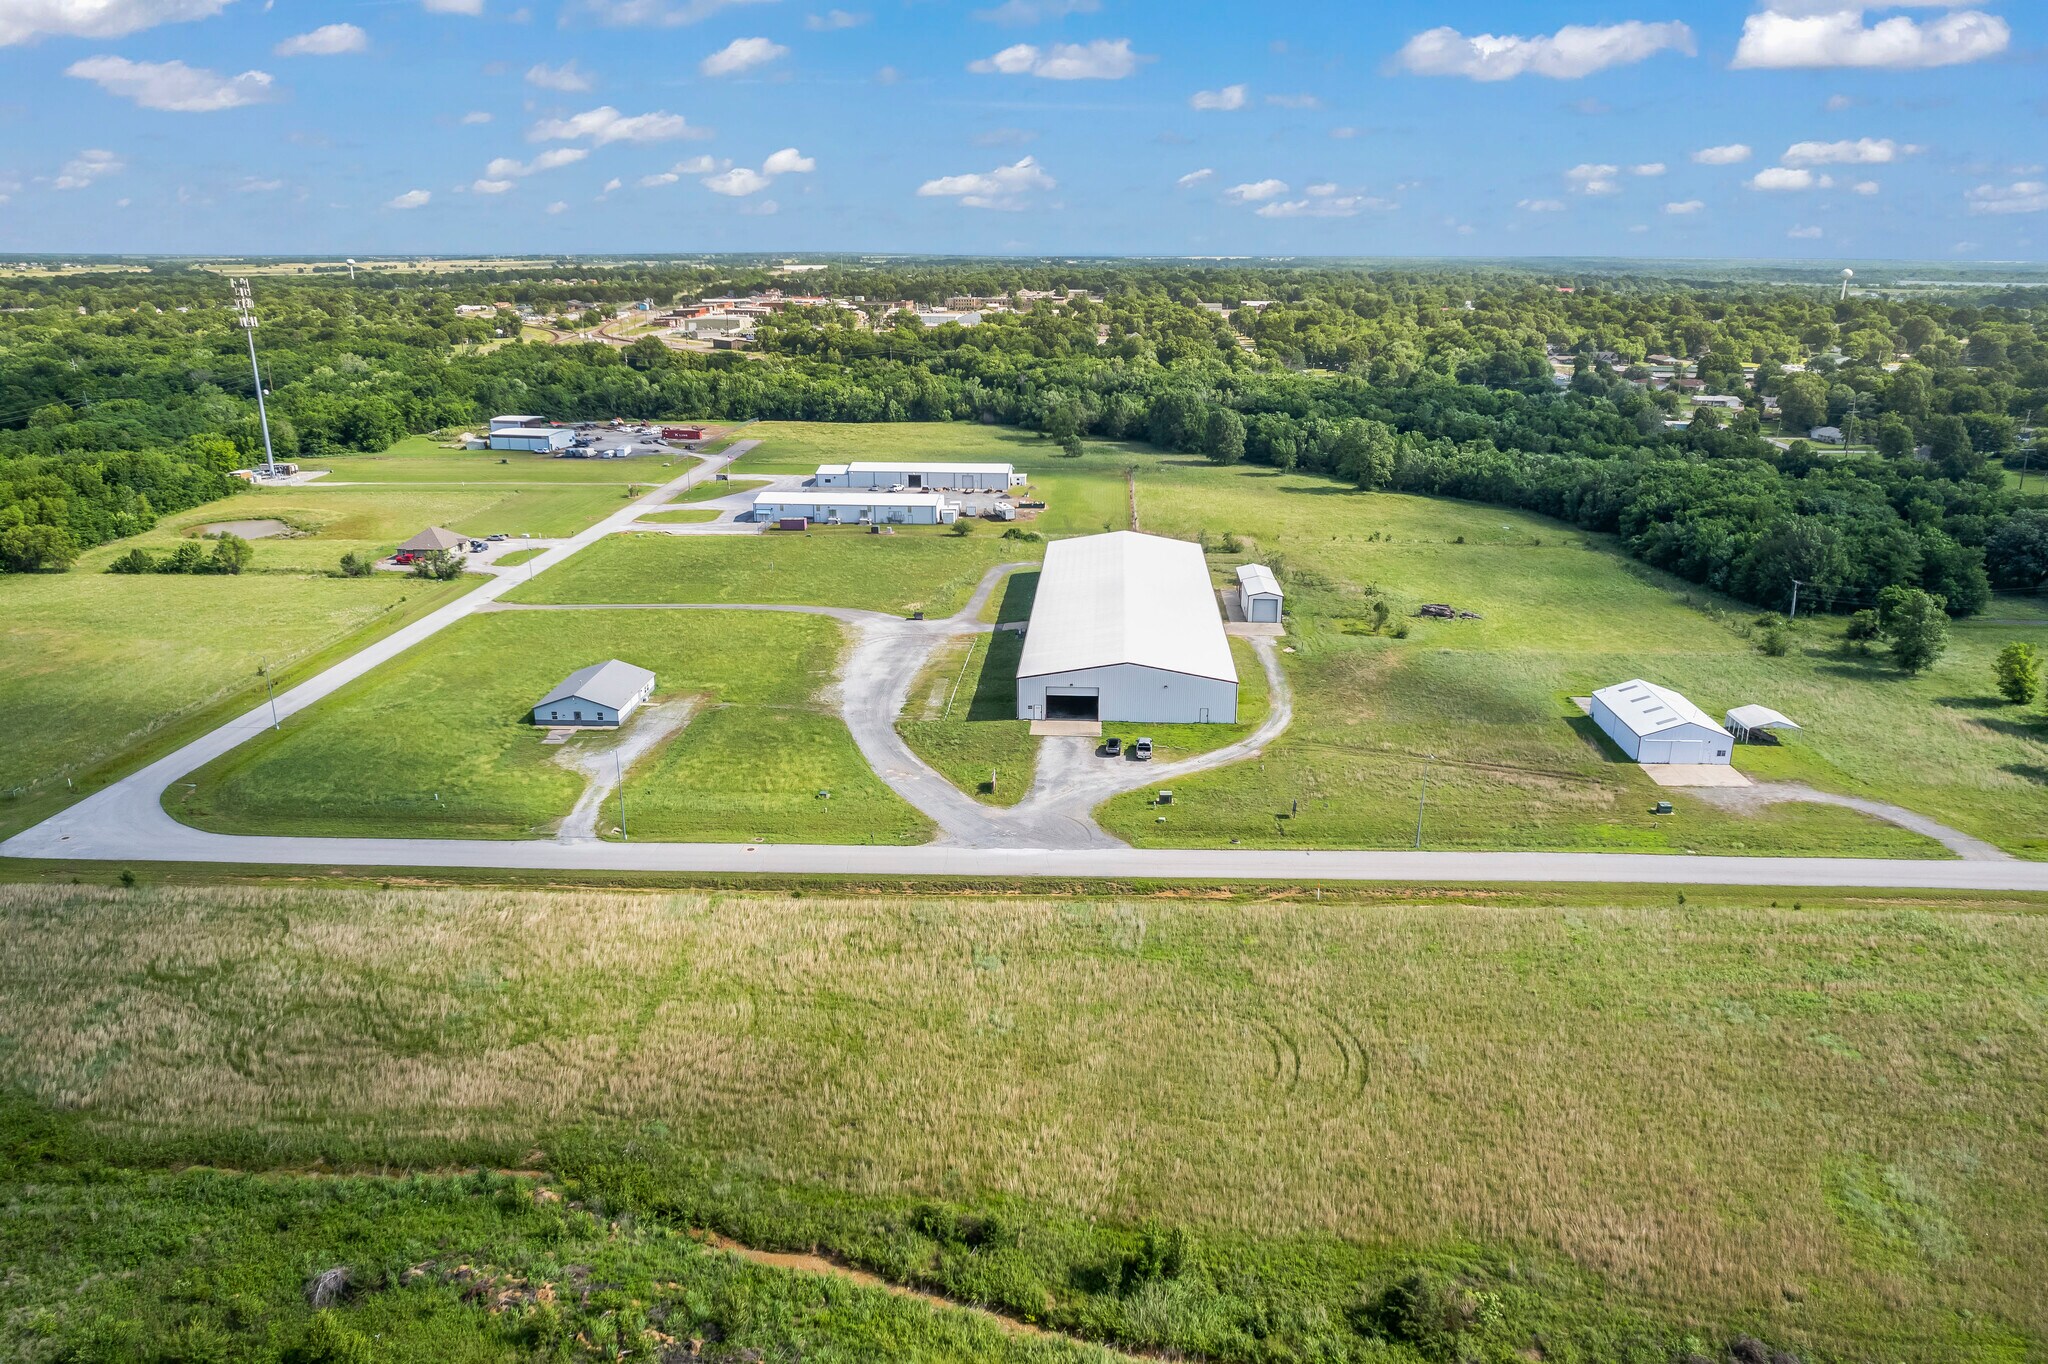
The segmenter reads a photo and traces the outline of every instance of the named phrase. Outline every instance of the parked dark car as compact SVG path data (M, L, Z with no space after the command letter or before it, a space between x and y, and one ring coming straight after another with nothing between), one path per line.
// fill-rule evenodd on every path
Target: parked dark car
M1111 736L1105 739L1102 750L1104 755L1111 758L1122 757L1123 743L1120 737Z

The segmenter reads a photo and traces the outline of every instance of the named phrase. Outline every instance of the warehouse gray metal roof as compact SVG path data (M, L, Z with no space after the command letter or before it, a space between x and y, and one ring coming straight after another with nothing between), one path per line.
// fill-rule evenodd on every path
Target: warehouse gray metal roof
M586 667L573 673L537 703L536 708L571 699L579 699L615 710L623 709L655 681L655 674L648 670L615 659Z
M1130 531L1052 541L1046 552L1017 676L1030 677L1127 664L1234 682L1237 676L1203 552L1197 544Z

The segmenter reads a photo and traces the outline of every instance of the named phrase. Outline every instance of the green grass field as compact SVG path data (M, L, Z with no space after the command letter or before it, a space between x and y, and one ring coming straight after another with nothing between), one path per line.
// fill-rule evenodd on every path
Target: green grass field
M697 523L709 523L717 520L720 514L717 510L698 507L685 507L676 510L651 511L639 516L641 521L688 524Z
M1145 529L1178 536L1240 536L1241 553L1212 560L1220 569L1253 558L1277 561L1288 578L1295 726L1262 760L1181 783L1169 824L1157 825L1142 796L1121 798L1102 813L1110 828L1149 845L1411 846L1424 768L1431 773L1424 846L1945 855L1928 841L1849 811L1785 804L1756 815L1733 815L1690 792L1662 792L1602 743L1568 698L1637 675L1681 689L1713 714L1749 700L1772 705L1808 725L1779 748L1739 748L1736 765L1762 776L1896 802L2030 857L2048 856L2048 721L1993 702L1989 658L2007 638L2048 639L2044 626L1959 624L1949 657L1922 678L1903 678L1881 661L1845 652L1837 620L1807 621L1791 657L1765 658L1748 635L1750 612L1625 561L1605 542L1542 519L1485 506L1351 491L1315 478L1165 459L1138 476ZM1410 631L1405 640L1370 633L1369 606L1376 590ZM1412 621L1416 605L1435 601L1478 612L1484 620ZM1652 817L1650 806L1669 796L1676 816Z
M1402 889L1364 904L1279 901L751 898L731 895L56 887L0 888L2 1079L76 1124L93 1158L158 1165L543 1166L590 1206L631 1213L639 1233L704 1226L773 1249L813 1248L1058 1326L1221 1361L1720 1360L1741 1333L1814 1361L2024 1360L2044 1350L2048 1132L2038 1120L2048 922L2035 898L1712 891ZM168 1266L191 1266L190 1210L240 1187L158 1175L167 1200L106 1171L96 1185L10 1191L11 1292L39 1303L157 1300ZM256 1223L224 1207L206 1221L207 1266L174 1301L224 1308L231 1292L283 1297L328 1263L388 1266L485 1256L491 1229L455 1220L380 1252L406 1211L337 1184L331 1198L255 1235L276 1205L243 1188ZM428 1299L384 1290L342 1309L366 1329ZM123 1245L127 1269L79 1288L93 1254ZM581 1260L590 1229L569 1227L560 1260Z
M352 637L366 639L466 590L473 582L436 584L393 574L358 580L265 574L219 577L105 575L82 568L66 574L0 576L0 699L20 720L0 749L0 793L22 791L22 810L49 813L35 797L63 789L68 776L84 791L102 784L123 756L181 730L185 723L205 714L222 718L261 701L264 689L257 669L270 664L281 682L296 681L305 665ZM20 827L11 803L0 803L0 828Z
M510 594L507 600L540 603L705 603L820 604L901 614L920 609L938 617L961 609L986 571L1000 563L1036 560L1043 546L1003 539L987 530L960 537L935 527L900 528L894 535L875 535L851 527L794 534L697 538L652 534L611 536Z
M831 621L794 615L599 611L484 614L468 619L269 733L222 757L166 796L167 809L191 823L226 832L513 838L548 836L584 790L585 779L561 766L529 718L530 707L563 676L586 664L617 656L655 671L658 700L699 695L706 709L626 775L627 829L638 837L706 841L919 842L930 836L927 824L874 778L838 718L814 699L830 678L842 639ZM611 737L587 732L571 744L606 746Z
M595 483L660 482L686 471L693 461L680 454L667 461L674 469L663 475L664 459L641 457L625 460L566 459L543 453L451 449L439 436L423 435L404 438L387 450L376 454L335 453L301 461L302 469L330 469L322 483L439 484Z

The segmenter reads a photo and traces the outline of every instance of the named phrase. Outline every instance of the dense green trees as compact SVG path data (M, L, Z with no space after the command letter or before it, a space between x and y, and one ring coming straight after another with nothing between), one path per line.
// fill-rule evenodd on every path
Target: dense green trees
M1327 474L1354 484L1508 503L1621 536L1631 553L1672 573L1778 610L1799 582L1802 608L1860 608L1894 585L1926 591L1958 615L1980 610L1992 587L2033 591L2048 577L2048 499L2019 512L1995 465L2048 397L2048 341L2023 298L1951 304L1818 297L1814 291L1601 275L1552 280L1528 273L946 263L879 268L837 264L804 284L821 292L918 302L1025 287L1092 291L968 327L932 328L884 309L792 308L761 323L759 354L684 354L645 339L628 346L481 345L506 328L494 318L456 318L454 303L501 298L556 315L626 298L692 296L767 286L765 272L682 265L463 274L347 283L326 277L263 282L259 290L274 436L281 455L381 449L402 433L473 424L495 411L537 411L568 419L689 415L852 421L981 421L1036 429L1069 453L1083 436L1147 441L1164 449ZM245 364L216 276L167 268L147 277L7 282L0 291L0 373L19 402L0 414L0 568L46 567L230 488L224 471L260 451ZM1788 429L1855 418L1879 455L1837 454L1769 439L1755 411L1672 430L1681 402L1642 383L1652 362L1778 404ZM1568 390L1550 377L1556 356L1573 357Z

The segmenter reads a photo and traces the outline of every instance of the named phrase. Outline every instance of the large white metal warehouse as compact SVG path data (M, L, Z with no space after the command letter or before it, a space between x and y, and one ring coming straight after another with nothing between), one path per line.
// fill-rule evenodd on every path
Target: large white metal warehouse
M820 488L938 489L972 491L1003 491L1026 481L1010 464L921 462L902 463L860 462L819 466L813 481Z
M1175 723L1234 723L1237 715L1238 679L1203 553L1199 545L1129 531L1054 541L1047 548L1018 671L1018 717L1024 719Z
M951 524L958 520L959 505L935 494L897 494L861 491L822 491L799 489L788 491L764 491L755 497L753 517L756 522L801 518L820 524Z
M1730 764L1733 745L1732 735L1690 700L1672 690L1638 679L1597 690L1591 698L1590 714L1603 731L1633 760L1645 764Z

